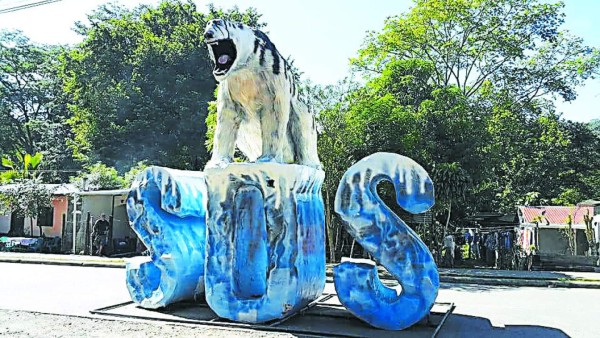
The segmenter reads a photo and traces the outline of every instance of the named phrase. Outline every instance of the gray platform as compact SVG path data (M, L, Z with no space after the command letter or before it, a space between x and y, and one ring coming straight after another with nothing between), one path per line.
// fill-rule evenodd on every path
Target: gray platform
M178 303L159 310L150 310L139 307L132 302L128 302L105 307L90 311L92 314L179 323L245 328L266 331L288 332L303 335L312 335L338 337L372 337L385 335L385 337L435 337L455 307L453 303L435 303L428 317L412 327L402 331L385 331L374 328L356 318L341 305L335 294L323 294L320 298L292 316L268 323L258 324L246 324L229 321L218 317L206 304L186 302Z

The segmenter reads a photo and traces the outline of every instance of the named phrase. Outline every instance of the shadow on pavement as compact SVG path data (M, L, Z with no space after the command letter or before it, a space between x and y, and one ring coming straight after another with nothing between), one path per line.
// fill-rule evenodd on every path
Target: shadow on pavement
M438 337L523 337L534 338L538 337L542 338L562 338L569 337L566 333L559 329L549 327L530 325L507 325L504 327L494 327L488 318L470 316L466 315L452 314L439 333Z
M360 338L367 337L411 338L432 337L439 328L443 326L453 308L452 303L436 303L429 316L408 329L401 331L386 331L375 328L359 320L337 303L334 298L328 298L292 317L267 323L248 324L230 321L219 317L204 303L183 302L170 305L164 308L155 310L144 309L131 302L118 304L90 311L94 314L132 319L141 319L166 322L217 326L228 328L238 328L285 333L291 336L304 337L319 337L336 336ZM264 336L258 332L256 336Z
M444 283L440 283L440 289L443 290L468 291L473 292L491 292L501 290L513 289L520 288L520 286L491 285L475 284L464 284Z
M552 280L569 279L573 276L567 273L553 271L533 271L511 270L504 270L484 268L478 269L439 268L440 275L457 276L487 277L523 279L554 279Z

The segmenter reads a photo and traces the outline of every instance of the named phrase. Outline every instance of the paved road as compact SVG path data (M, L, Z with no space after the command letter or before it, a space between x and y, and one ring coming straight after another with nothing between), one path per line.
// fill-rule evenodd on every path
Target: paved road
M441 337L492 337L600 337L600 324L598 320L600 312L600 290L590 289L546 288L524 287L484 286L466 284L445 284L439 294L438 301L443 302L454 302L457 306L454 314L443 328Z
M600 337L600 323L597 318L600 313L600 290L586 289L546 288L487 286L460 284L443 284L438 297L438 302L454 302L457 306L453 316L449 320L441 333L441 337L471 337L475 336L512 337L518 336L537 337ZM124 269L0 263L0 310L17 310L65 315L90 316L89 310L130 300L124 285ZM2 335L3 318L15 318L15 312L0 311L0 335ZM24 325L32 325L36 322L35 318L43 320L42 316L29 318ZM74 324L85 319L72 318ZM333 291L332 285L328 284L326 291ZM265 332L256 335L267 336ZM105 321L110 326L113 321Z
M74 315L89 315L89 310L130 300L125 284L125 270L123 269L27 264L8 263L0 263L0 309L33 311L57 314Z

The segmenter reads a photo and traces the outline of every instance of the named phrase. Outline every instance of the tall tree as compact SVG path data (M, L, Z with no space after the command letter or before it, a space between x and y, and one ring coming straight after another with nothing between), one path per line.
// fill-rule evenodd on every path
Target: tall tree
M439 86L455 85L468 97L478 94L479 90L487 84L499 93L510 96L514 103L530 102L547 94L560 95L566 102L575 99L575 88L598 71L600 60L600 50L585 45L582 39L574 36L560 27L564 20L563 2L549 4L538 0L415 0L412 9L405 14L388 18L382 33L371 33L366 42L366 47L359 51L359 56L352 61L358 69L379 74L387 63L401 59L418 59L430 61L435 66L430 79Z
M382 32L371 32L357 58L352 60L354 68L375 81L382 81L393 68L404 63L421 63L428 66L429 72L423 72L426 86L410 85L412 90L418 89L425 97L417 108L420 132L411 131L420 137L416 150L426 167L436 164L458 162L474 181L466 204L478 209L514 211L514 207L528 194L535 193L542 200L549 201L562 195L571 199L591 193L587 187L596 177L583 164L573 169L569 162L578 151L585 149L586 157L593 152L593 140L585 136L590 146L585 146L555 112L549 96L558 96L569 102L576 97L576 88L585 80L598 73L600 62L600 50L585 45L581 38L573 36L561 26L564 18L562 2L552 4L535 0L415 0L414 5L407 13L388 19ZM383 86L384 92L393 93L394 86Z
M21 156L30 153L43 152L45 159L43 167L47 170L68 168L72 166L72 154L65 145L70 136L69 129L63 122L69 117L66 97L62 94L61 81L57 75L58 67L58 55L63 51L62 47L41 45L33 43L19 31L0 31L0 156L6 155L13 156L17 153ZM52 172L44 178L52 181L60 178L60 174Z
M301 87L301 92L306 96L309 109L318 114L318 128L320 135L318 139L318 150L320 159L326 173L322 190L325 204L325 212L327 243L330 262L337 262L341 255L343 233L340 219L338 219L334 211L334 203L338 185L344 173L354 162L352 152L347 141L347 124L344 114L345 103L348 98L357 88L357 84L351 79L347 78L334 85L322 87L305 81Z

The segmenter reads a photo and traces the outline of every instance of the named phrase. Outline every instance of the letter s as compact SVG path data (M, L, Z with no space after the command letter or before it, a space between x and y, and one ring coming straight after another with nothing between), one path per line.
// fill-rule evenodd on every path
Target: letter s
M361 246L366 250L397 279L402 288L401 294L382 284L377 274L377 268L372 264L346 261L334 267L334 282L339 299L346 308L360 319L376 327L391 330L401 330L416 323L428 314L436 299L439 286L439 275L431 253L415 232L411 229L381 200L376 191L377 184L383 180L390 180L396 189L398 205L412 213L422 213L434 205L434 193L433 184L426 171L414 161L406 157L390 153L376 153L363 159L347 170L339 185L335 202L335 211L342 217L346 229Z

